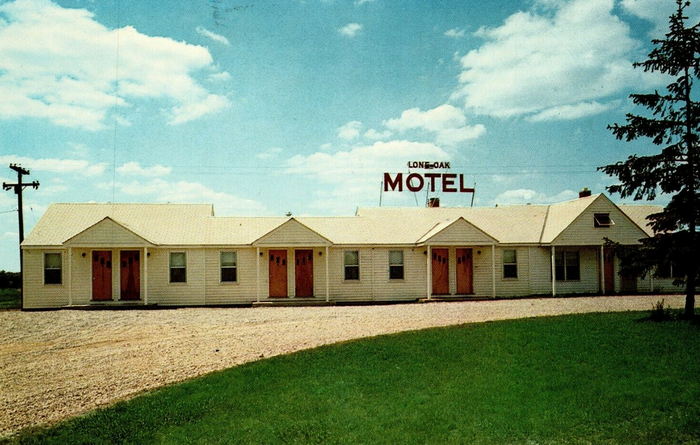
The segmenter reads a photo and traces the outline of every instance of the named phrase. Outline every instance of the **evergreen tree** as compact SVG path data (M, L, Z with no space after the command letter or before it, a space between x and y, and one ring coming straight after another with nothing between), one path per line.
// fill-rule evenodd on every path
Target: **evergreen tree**
M627 113L625 125L614 124L608 127L619 140L631 141L645 136L662 149L660 153L647 156L630 155L626 161L604 166L598 169L619 179L620 183L606 188L612 193L619 193L621 197L653 200L659 191L671 195L670 203L659 213L649 216L655 236L644 241L632 266L623 264L638 272L646 273L673 264L686 289L685 316L694 316L695 289L698 278L698 256L700 252L696 227L699 220L699 170L698 133L700 129L700 103L694 100L693 86L700 73L700 23L693 26L687 26L688 17L683 14L690 2L683 0L676 0L677 10L670 16L669 29L664 38L651 40L654 46L646 61L633 64L645 71L665 74L672 80L664 93L630 94L634 105L647 108L652 117Z

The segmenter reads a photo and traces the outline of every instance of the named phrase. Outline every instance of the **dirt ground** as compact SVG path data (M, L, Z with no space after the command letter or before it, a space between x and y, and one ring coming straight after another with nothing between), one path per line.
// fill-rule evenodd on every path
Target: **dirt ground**
M537 299L364 306L238 308L188 308L184 309L91 311L67 310L39 312L0 311L0 436L8 435L28 426L52 423L134 395L143 391L258 359L356 338L423 328L493 320L573 313L638 310L649 310L655 302L662 298L673 307L683 307L683 296L618 296L556 299Z

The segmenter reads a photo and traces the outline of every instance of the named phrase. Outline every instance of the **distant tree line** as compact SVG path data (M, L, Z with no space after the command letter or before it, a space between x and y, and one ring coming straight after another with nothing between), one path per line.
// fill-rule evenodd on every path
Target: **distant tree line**
M18 289L21 285L21 272L11 272L0 270L0 289L7 288L13 288Z

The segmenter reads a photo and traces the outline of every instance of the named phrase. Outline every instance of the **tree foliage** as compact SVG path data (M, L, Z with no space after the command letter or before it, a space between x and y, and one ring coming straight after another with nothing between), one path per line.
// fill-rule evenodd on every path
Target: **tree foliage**
M598 168L619 179L620 183L607 187L611 193L619 193L621 197L632 197L636 200L656 198L658 192L670 195L670 201L663 211L648 216L655 234L652 238L644 240L640 249L623 259L623 267L642 274L666 266L672 262L682 269L686 290L685 315L692 316L694 312L695 288L698 277L698 248L697 225L700 218L698 201L700 188L698 143L700 127L700 103L695 100L693 87L700 74L700 24L689 26L685 11L691 2L676 0L677 9L669 19L669 30L662 39L651 40L654 46L646 61L633 64L647 72L664 74L671 80L663 92L629 95L634 105L647 109L651 117L628 113L625 125L615 124L608 126L617 139L629 142L641 138L648 138L661 149L659 153L645 156L631 155L626 160Z

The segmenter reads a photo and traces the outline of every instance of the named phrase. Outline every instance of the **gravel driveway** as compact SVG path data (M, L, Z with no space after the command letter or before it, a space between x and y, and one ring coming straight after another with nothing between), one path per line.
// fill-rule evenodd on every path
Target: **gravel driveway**
M493 320L572 313L639 310L649 310L653 303L663 298L673 307L683 307L683 296L634 296L630 297L588 297L557 299L539 299L361 306L246 308L194 308L163 310L84 311L70 310L40 312L0 311L0 437L28 426L52 423L134 395L146 390L258 359L349 339L423 328Z

